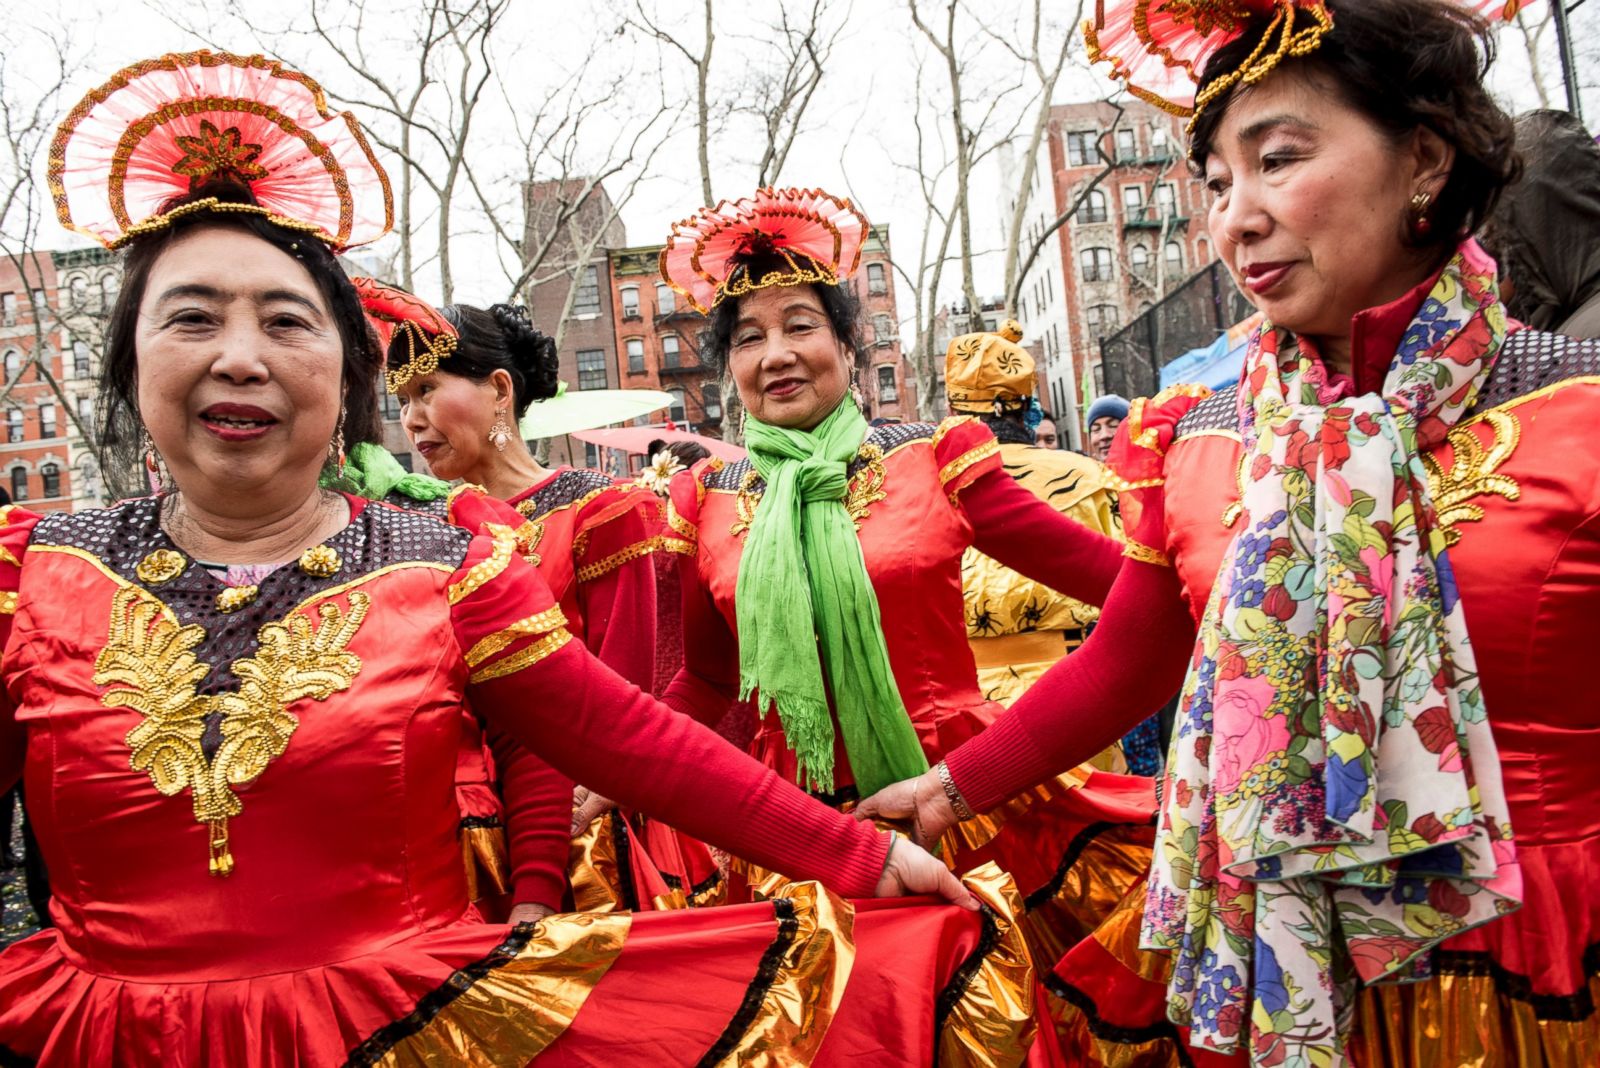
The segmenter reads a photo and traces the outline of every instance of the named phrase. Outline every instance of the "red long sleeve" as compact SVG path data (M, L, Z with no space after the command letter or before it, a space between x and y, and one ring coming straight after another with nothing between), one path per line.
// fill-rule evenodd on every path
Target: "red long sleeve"
M472 673L468 694L476 710L568 776L692 835L795 878L818 879L847 896L871 896L881 876L888 837L827 808L727 744L710 729L657 703L594 658L579 642L567 641L549 594L536 572L512 552L495 553L481 535L452 584L456 635Z
M538 903L559 911L567 884L573 783L504 732L497 730L489 732L503 801L513 901ZM655 609L655 579L652 561L648 555L626 561L585 582L577 586L585 645L607 666L635 685L649 686L654 671ZM649 537L638 512L630 511L610 522L608 534L631 544Z
M1181 684L1194 645L1194 624L1184 604L1175 571L1169 567L1128 560L1107 598L1099 624L1083 647L1051 669L991 727L944 757L946 765L970 807L983 812L1103 750L1170 697Z
M736 638L701 582L694 556L679 556L682 597L682 618L684 665L662 693L660 700L669 707L709 726L718 723L738 696L738 647Z
M973 545L979 551L1027 577L1065 595L1096 606L1103 605L1122 565L1122 546L1050 507L999 467L983 472L959 492L959 501L973 527Z
M0 507L0 649L4 648L9 639L18 601L18 592L22 576L22 566L38 515L13 506ZM21 776L26 752L26 730L16 720L10 693L0 688L0 795L6 794Z

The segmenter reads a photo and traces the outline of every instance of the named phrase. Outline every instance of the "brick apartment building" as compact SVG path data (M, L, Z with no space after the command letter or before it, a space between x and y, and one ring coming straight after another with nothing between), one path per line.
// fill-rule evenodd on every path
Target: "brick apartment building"
M1098 344L1214 258L1204 226L1205 204L1203 184L1190 175L1184 158L1182 121L1142 102L1129 101L1119 107L1103 101L1052 107L1046 139L1032 165L1025 235L1037 236L1065 212L1105 166L1102 149L1118 164L1088 194L1071 219L1054 234L1057 255L1042 254L1022 286L1016 316L1025 328L1025 343L1039 344L1044 364L1043 404L1053 412L1075 446L1080 440L1079 416L1088 398L1079 397L1086 372L1096 394L1103 390ZM1013 155L1001 155L1002 187L1014 194L1022 160ZM1000 205L1009 218L1014 198Z
M41 512L104 506L105 492L93 446L98 374L105 320L120 288L121 269L115 255L101 248L32 253L21 260L0 257L0 360L5 382L0 387L0 415L6 429L0 444L0 483L15 501ZM42 365L29 359L42 350Z

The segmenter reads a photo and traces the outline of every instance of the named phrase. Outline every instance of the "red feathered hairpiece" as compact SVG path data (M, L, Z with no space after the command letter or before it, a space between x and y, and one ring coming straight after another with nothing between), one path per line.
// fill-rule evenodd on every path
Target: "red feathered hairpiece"
M81 100L57 129L49 156L47 177L61 224L114 248L198 210L263 214L280 225L314 234L339 251L384 235L392 224L392 201L387 177L352 114L329 111L322 89L313 80L265 57L201 51L163 56L128 66ZM164 207L214 183L247 187L255 204L205 196L164 212Z
M871 228L867 218L848 201L817 190L767 188L737 202L722 202L674 225L660 256L660 272L667 285L686 298L696 310L705 315L723 299L775 285L835 284L853 275L859 265L860 251ZM746 268L751 259L775 257L787 265L754 279Z
M406 364L385 372L386 389L391 395L412 378L434 373L440 362L455 352L458 342L458 331L440 312L416 296L365 277L351 278L367 315L379 338L386 355L397 335L404 334L410 347Z
M1268 75L1283 59L1314 51L1335 21L1323 0L1117 0L1112 4L1097 0L1094 19L1084 21L1083 30L1091 62L1109 62L1111 78L1123 80L1134 95L1175 115L1190 117L1237 84L1253 84ZM1200 99L1195 92L1209 56L1239 35L1251 18L1271 14L1272 21L1259 46L1239 69L1214 80ZM1460 0L1487 18L1512 19L1526 0Z

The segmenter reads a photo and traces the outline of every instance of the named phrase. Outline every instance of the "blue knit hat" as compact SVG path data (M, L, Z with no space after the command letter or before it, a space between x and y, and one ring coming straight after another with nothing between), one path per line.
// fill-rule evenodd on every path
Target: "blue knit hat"
M1090 404L1085 417L1085 427L1091 427L1098 418L1110 417L1120 421L1126 419L1130 408L1129 402L1119 395L1107 394L1097 398Z

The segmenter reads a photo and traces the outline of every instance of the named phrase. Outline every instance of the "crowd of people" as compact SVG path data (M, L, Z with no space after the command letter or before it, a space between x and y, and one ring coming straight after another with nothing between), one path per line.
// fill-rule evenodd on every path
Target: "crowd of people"
M855 204L815 189L764 189L673 225L661 276L706 321L698 355L738 392L746 457L730 462L688 441L657 441L637 480L540 462L517 429L561 390L555 342L518 305L446 305L344 272L337 255L390 227L388 179L360 128L303 75L257 55L171 54L120 71L63 121L48 173L62 223L125 253L101 383L107 444L139 443L153 492L103 510L45 515L0 506L0 788L21 787L42 930L0 951L0 1062L26 1064L815 1064L1576 1068L1600 1063L1600 830L1584 784L1600 748L1600 705L1581 678L1600 600L1600 457L1587 422L1600 391L1600 261L1593 256L1600 150L1572 117L1543 111L1513 123L1484 89L1491 25L1464 0L1238 0L1212 8L1125 0L1096 9L1088 46L1135 93L1191 116L1189 157L1210 191L1210 238L1262 319L1236 385L1087 404L1081 454L1062 449L1016 323L953 338L944 359L948 417L936 423L869 423L855 391L862 319L850 282L870 226ZM430 474L407 472L379 443L384 389Z

